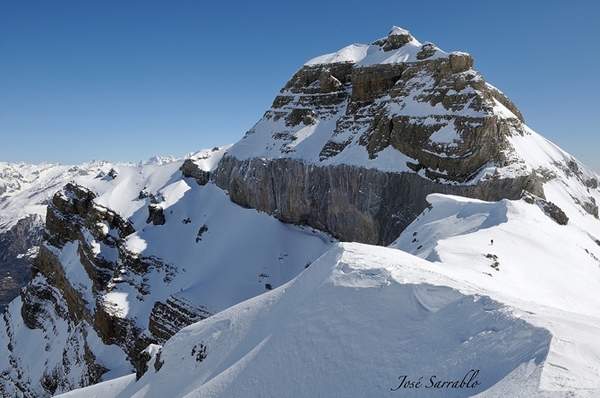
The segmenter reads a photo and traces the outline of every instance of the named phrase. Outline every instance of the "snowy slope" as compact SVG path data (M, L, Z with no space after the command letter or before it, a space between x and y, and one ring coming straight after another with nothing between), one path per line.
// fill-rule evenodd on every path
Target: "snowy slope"
M331 247L331 237L316 230L284 224L265 214L233 204L224 192L211 184L202 187L192 178L184 178L180 169L183 159L165 164L141 166L113 165L109 174L81 176L74 181L95 193L94 206L100 209L109 209L129 221L134 231L121 242L118 233L108 222L98 225L83 226L83 241L77 239L55 246L46 241L42 245L55 256L70 286L82 299L91 317L98 316L100 307L109 313L115 324L132 325L130 329L153 339L149 326L150 314L157 302L176 301L185 307L211 315L240 302L287 283ZM11 303L4 315L6 327L0 328L0 346L10 348L1 356L0 365L4 372L0 380L0 391L8 395L23 391L32 396L44 396L49 389L57 393L70 390L95 377L87 358L92 358L103 370L103 380L132 373L133 369L125 349L117 344L109 344L97 330L102 321L74 318L68 314L71 309L65 298L64 285L59 288L51 284L53 276L38 272L28 287L28 295L33 292L43 298L32 306L38 313L35 330L28 327L21 317L23 302L19 297ZM99 289L84 261L89 247L95 259L112 262L119 265L104 291ZM209 171L224 152L226 148L217 151L202 151L190 157L197 166ZM148 205L154 202L162 207L166 221L162 226L148 223ZM151 265L142 271L125 265L122 258L125 252L131 258L137 258ZM111 236L119 245L109 245L97 239L97 229ZM65 199L73 194L66 190L59 194Z
M593 397L600 393L600 343L596 337L600 326L600 247L589 235L600 233L599 227L590 232L574 225L560 226L537 206L523 201L486 202L442 195L431 195L432 209L415 221L390 249L350 243L338 244L294 280L273 291L247 301L185 329L168 341L153 362L163 363L158 371L151 369L139 382L129 377L64 395L70 397L96 396L101 397L172 397L298 396L470 396L553 397L574 396ZM438 381L462 381L471 369L479 371L474 388L426 388ZM394 391L403 375L422 386ZM494 254L500 265L496 271L488 254Z
M156 257L172 271L161 271L145 276L145 282L151 289L151 297L139 301L137 287L143 282L134 275L125 275L114 283L114 288L103 298L114 303L125 318L138 319L141 327L147 327L145 321L155 301L160 301L172 294L203 306L211 313L216 313L234 304L266 291L265 286L277 287L293 278L311 261L321 255L330 244L329 237L312 229L286 225L262 213L233 204L223 191L210 184L201 187L192 179L181 178L180 161L163 166L132 167L115 165L116 179L83 179L79 181L98 194L95 203L112 209L131 221L136 232L128 236L125 242L125 250L146 257ZM147 224L149 198L139 199L140 190L154 195L164 210L166 221L164 225ZM115 249L100 246L98 254L110 258Z

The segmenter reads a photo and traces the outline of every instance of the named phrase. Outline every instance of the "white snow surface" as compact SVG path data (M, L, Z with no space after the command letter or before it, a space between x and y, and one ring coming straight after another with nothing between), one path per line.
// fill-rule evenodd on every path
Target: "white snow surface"
M413 38L412 40L396 50L384 51L380 45L374 44L353 44L342 49L334 53L323 55L312 59L305 63L306 66L324 65L334 63L354 63L357 67L370 66L380 64L394 64L418 61L416 54L421 51L422 45L419 41ZM394 26L388 36L401 35L407 35L409 32L401 28ZM442 57L448 57L448 53L436 48L436 53L427 59L434 59Z
M23 163L12 163L0 162L0 209L0 233L4 232L16 224L19 220L31 215L36 214L45 219L47 205L58 190L71 180L78 176L95 175L102 171L109 172L110 164L103 161L95 161L79 165L65 165L49 163L34 165Z
M600 341L596 338L600 327L600 244L593 239L600 235L600 223L593 216L588 224L576 219L567 225L559 225L536 205L520 201L489 202L434 193L427 198L433 207L417 218L389 248L352 243L338 243L295 278L276 289L243 302L182 330L162 347L160 359L164 364L157 373L151 360L150 369L137 383L130 377L63 395L67 397L132 397L363 396L526 397L596 397L600 392ZM420 386L391 391L399 386L403 375L413 382L421 381ZM455 388L429 388L439 381L456 381ZM197 357L199 347L206 347L205 356ZM570 214L578 211L575 205L564 210ZM461 387L463 379L473 383ZM498 260L498 271L491 265Z

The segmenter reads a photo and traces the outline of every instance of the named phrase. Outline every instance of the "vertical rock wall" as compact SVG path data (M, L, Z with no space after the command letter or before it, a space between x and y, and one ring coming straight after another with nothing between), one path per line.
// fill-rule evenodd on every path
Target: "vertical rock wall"
M324 167L306 164L292 159L263 159L239 160L232 157L224 157L213 175L214 182L229 193L231 200L242 205L264 211L285 222L308 225L323 230L344 241L354 241L372 244L388 245L427 207L426 196L431 193L441 193L473 197L485 200L518 199L525 190L539 196L544 196L540 178L526 176L513 179L490 179L474 185L454 185L438 183L409 172L395 173L344 165Z

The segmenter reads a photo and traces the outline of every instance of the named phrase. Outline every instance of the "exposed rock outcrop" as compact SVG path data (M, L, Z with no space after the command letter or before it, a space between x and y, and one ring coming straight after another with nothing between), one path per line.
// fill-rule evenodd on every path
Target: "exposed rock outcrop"
M147 219L146 223L151 223L154 225L164 225L166 221L166 219L164 214L163 209L159 204L149 204L148 207L149 215Z
M180 169L184 177L189 178L194 178L199 185L205 185L209 182L210 178L210 172L203 170L191 159L187 159L183 164Z
M135 231L131 223L113 211L95 203L95 194L87 188L70 183L54 196L52 203L48 208L43 242L38 255L31 268L31 281L21 292L21 317L27 328L36 329L46 336L62 336L59 331L65 328L73 332L75 348L66 344L63 348L58 341L52 350L62 349L71 360L52 363L47 359L47 372L38 380L31 380L31 392L17 383L17 388L28 396L38 396L41 389L49 394L99 382L103 373L108 370L104 364L97 361L87 337L90 331L105 344L119 346L132 364L139 362L138 356L149 344L164 340L166 334L144 335L134 320L125 318L118 308L106 296L115 280L123 280L121 274L126 270L132 274L133 280L137 280L151 269L166 269L168 275L168 265L161 263L158 259L131 254L123 247L123 240ZM196 320L186 306L179 306L181 319L174 312L162 311L171 323L168 332L172 334ZM133 286L142 298L148 292L148 285L142 282ZM80 373L79 380L73 381L73 369L75 362ZM74 262L81 264L84 274L79 274L73 266Z
M427 205L425 198L429 193L446 193L488 200L519 199L525 190L544 199L543 178L535 172L522 172L505 175L497 173L498 168L508 167L518 161L511 157L510 136L526 134L521 114L506 96L489 84L472 68L474 61L468 53L445 53L429 42L421 46L406 30L394 28L387 37L366 46L354 45L335 53L308 62L290 79L263 118L221 161L211 177L218 186L228 191L233 201L274 215L284 221L309 225L329 232L340 239L385 245L391 243L399 234Z
M413 219L427 207L426 196L431 193L441 193L473 197L485 200L519 199L525 190L539 196L543 195L541 180L534 176L525 176L512 179L489 179L474 185L451 185L430 180L414 173L397 173L343 165L333 166L322 166L308 165L292 159L280 159L267 161L259 159L241 161L227 156L220 163L215 176L215 183L227 189L232 200L245 206L268 212L285 222L308 225L323 230L344 241L353 241L386 245L392 242Z
M28 282L30 274L29 267L38 252L38 248L41 241L44 222L43 218L35 214L33 214L18 221L14 226L4 233L0 235L0 276L3 280L0 284L0 305L5 305L19 295L20 288Z
M205 308L206 307L194 305L187 300L176 296L172 295L166 299L165 303L159 302L155 302L149 320L149 330L161 345L162 344L184 327L213 315Z

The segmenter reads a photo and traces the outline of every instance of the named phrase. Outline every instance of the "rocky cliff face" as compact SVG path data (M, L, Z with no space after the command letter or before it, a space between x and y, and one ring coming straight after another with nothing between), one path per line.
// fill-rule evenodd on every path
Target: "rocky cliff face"
M232 200L245 206L265 211L286 222L308 225L326 231L344 241L353 241L385 245L390 243L427 207L426 196L431 193L441 193L473 197L485 200L519 199L524 191L543 196L541 181L533 176L520 176L515 178L484 180L477 184L453 185L430 180L415 173L405 172L386 172L377 169L344 165L324 166L309 165L294 159L278 159L274 160L254 159L240 161L232 157L226 157L220 164L214 183L227 189Z
M35 391L41 387L47 393L70 389L78 385L98 382L103 374L108 370L104 363L97 360L89 336L91 326L95 339L99 338L107 344L118 344L128 356L135 356L136 331L133 325L122 321L102 299L100 294L108 289L108 283L119 269L119 240L133 232L131 224L109 209L94 204L95 193L69 182L65 188L54 196L46 218L46 230L39 254L32 268L31 282L21 293L21 317L28 328L39 331L44 335L57 337L59 328L64 325L78 336L77 349L73 350L69 345L62 347L64 357L72 358L53 363L48 360L41 381L31 380L31 389ZM77 380L71 380L74 366L78 368L80 374ZM82 267L78 270L74 267L74 263ZM48 350L61 349L59 345Z
M19 289L28 282L30 274L30 266L38 251L41 242L42 232L44 225L44 219L37 214L33 214L21 219L12 227L0 235L0 278L2 278L0 284L0 305L6 305L13 299L19 295Z
M196 158L164 165L132 166L114 166L109 173L82 178L79 183L69 183L54 196L47 209L46 224L38 255L31 267L31 280L4 313L5 328L0 328L0 346L6 347L0 362L0 395L36 397L51 395L134 371L140 376L148 369L145 349L152 344L162 344L184 327L203 319L227 307L283 284L295 276L329 247L329 238L320 232L286 226L266 215L232 204L224 193L211 184L202 186L198 182L199 170L207 175L225 149L216 149ZM231 231L231 225L240 224L253 227ZM155 210L160 209L162 222L156 223ZM188 167L197 169L186 178ZM264 236L278 237L274 241Z
M216 184L227 191L235 202L267 212L286 222L303 223L328 231L340 239L385 245L391 243L399 234L426 206L425 195L435 192L467 196L486 200L517 199L526 191L543 199L545 177L537 171L522 167L523 160L511 143L511 138L530 134L519 111L505 95L489 84L473 68L473 58L465 53L446 53L430 43L420 44L405 30L394 28L387 37L365 46L355 45L309 61L288 82L265 115L225 157L212 177Z

